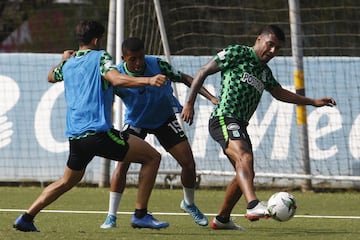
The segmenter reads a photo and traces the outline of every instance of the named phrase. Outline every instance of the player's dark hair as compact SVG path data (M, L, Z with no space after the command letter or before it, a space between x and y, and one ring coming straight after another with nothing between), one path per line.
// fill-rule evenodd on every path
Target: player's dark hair
M268 33L269 34L274 34L279 41L285 42L285 35L282 29L276 25L266 25L261 29L260 34Z
M122 44L122 52L125 53L126 51L130 51L134 52L139 51L144 49L144 42L140 39L136 37L130 37L126 39L125 39Z
M79 23L76 27L75 34L76 32L76 38L80 46L87 45L90 43L93 38L101 38L103 35L105 31L105 27L100 23L95 21L89 20L83 20L79 22Z

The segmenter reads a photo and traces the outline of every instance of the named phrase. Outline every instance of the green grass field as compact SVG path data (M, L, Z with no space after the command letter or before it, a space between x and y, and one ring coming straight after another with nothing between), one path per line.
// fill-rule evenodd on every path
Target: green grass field
M128 188L123 197L119 211L125 214L118 214L118 228L105 230L99 228L106 216L108 204L108 189L90 188L74 188L48 207L35 218L35 224L42 231L38 233L26 233L17 231L12 228L13 222L20 213L29 206L43 189L36 187L0 187L0 240L37 239L85 239L89 240L118 239L140 240L149 239L169 239L173 240L188 239L212 239L216 240L235 239L270 239L283 240L296 239L317 240L322 239L326 240L331 239L337 240L346 239L360 239L360 193L353 191L330 193L310 193L292 192L296 198L298 206L296 217L287 222L277 222L271 219L254 222L250 222L244 218L245 204L242 198L234 212L234 221L247 229L243 231L213 230L209 227L201 227L195 224L190 216L183 214L179 207L182 196L182 190L154 189L151 198L149 209L158 219L170 221L170 227L162 230L140 229L133 229L130 225L131 215L126 212L133 212L136 193L136 188ZM199 207L211 220L218 210L224 195L224 190L209 190L201 189L196 192L196 202ZM257 192L259 199L266 200L275 190ZM64 210L69 212L57 212L51 210Z

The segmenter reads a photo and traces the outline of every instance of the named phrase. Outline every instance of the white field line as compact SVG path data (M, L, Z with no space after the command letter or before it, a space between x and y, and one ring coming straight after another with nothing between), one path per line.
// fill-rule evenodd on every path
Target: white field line
M107 211L88 211L68 210L43 210L40 212L49 213L62 213L81 214L107 214ZM296 215L293 217L298 218L307 218L338 219L360 219L360 216L330 216L310 215ZM163 212L152 212L152 214L157 215L162 215L181 216L185 216L189 215L187 213ZM23 209L0 209L0 212L24 212L27 210ZM117 214L122 215L131 215L134 213L132 212L117 212ZM237 217L243 217L246 215L242 214L233 214L230 216ZM214 213L203 213L207 216L215 216L218 214Z

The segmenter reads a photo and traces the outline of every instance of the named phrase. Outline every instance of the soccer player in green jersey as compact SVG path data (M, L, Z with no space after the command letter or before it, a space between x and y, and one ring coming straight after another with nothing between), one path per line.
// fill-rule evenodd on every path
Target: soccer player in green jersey
M247 203L246 218L253 221L270 216L265 203L259 201L255 193L254 186L253 152L251 142L247 130L248 122L258 106L263 90L267 91L276 99L284 102L302 105L311 105L317 107L336 105L335 99L327 97L315 99L305 97L284 89L276 80L267 64L278 52L285 40L285 34L280 28L274 25L267 25L261 30L253 47L240 45L229 46L220 52L206 64L199 69L193 81L188 98L184 106L181 116L187 123L192 124L194 115L194 103L199 89L202 85L207 76L221 71L221 85L218 104L212 113L209 120L209 132L213 139L219 143L237 173L227 187L224 201L218 214L211 222L212 229L231 229L240 230L244 229L230 220L230 215L233 208L243 194Z

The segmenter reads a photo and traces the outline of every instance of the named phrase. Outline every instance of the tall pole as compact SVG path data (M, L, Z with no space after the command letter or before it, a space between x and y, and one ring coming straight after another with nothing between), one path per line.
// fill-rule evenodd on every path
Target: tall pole
M168 41L165 27L163 17L161 8L159 0L154 0L154 5L158 23L161 37L163 46L164 53L166 58L167 62L171 64L171 60L170 55L171 57L169 45ZM175 84L173 84L174 93L176 97L177 99L178 97L178 92ZM184 129L184 123L182 119L180 119L180 124L183 129Z
M294 66L294 81L296 93L305 96L304 70L303 69L303 47L302 42L301 23L300 8L298 0L288 0L289 6L290 27L291 33L291 41L292 51ZM311 170L310 163L308 142L307 121L306 107L303 105L297 105L296 107L297 125L298 129L299 137L301 160L302 169L304 174L309 175L311 174ZM310 191L312 188L311 183L311 179L306 179L302 181L301 187L302 191Z
M116 64L119 64L121 60L122 52L121 45L124 39L124 26L125 0L117 0L116 11L117 15L116 13ZM118 115L121 116L121 114Z
M116 44L115 44L116 22L116 0L110 0L109 5L108 19L107 38L107 48L106 46L107 51L111 56L115 56L115 50ZM101 162L101 177L98 186L101 187L108 187L110 183L109 184L110 174L110 160L102 157Z
M165 27L163 18L160 4L159 0L154 0L154 4L157 18L160 32L161 38L162 40L164 53L166 58L169 63L171 63L170 55L170 51L168 41Z
M118 64L120 63L122 54L121 45L124 39L124 0L116 0L116 42L115 47L116 45L115 63ZM116 129L120 129L122 124L122 116L121 105L122 107L121 101L119 97L115 97L114 108L114 126Z
M115 43L116 23L116 0L110 0L109 5L108 19L107 38L107 45L106 49L107 51L111 56L115 56L115 49L116 45Z

